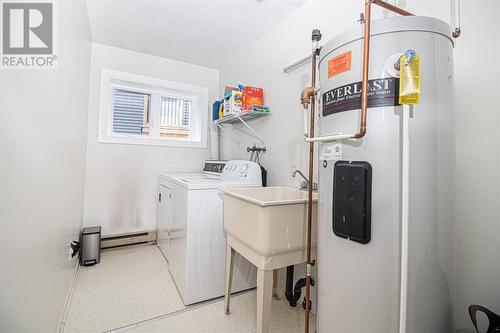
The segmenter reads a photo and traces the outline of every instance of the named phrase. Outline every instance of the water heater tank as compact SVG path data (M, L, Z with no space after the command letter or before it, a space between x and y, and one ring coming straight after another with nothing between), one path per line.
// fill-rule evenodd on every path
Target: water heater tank
M453 289L453 266L452 249L455 146L454 140L453 89L453 43L450 26L434 18L413 16L390 18L372 22L369 64L369 108L367 114L367 133L362 139L320 144L320 188L318 232L318 332L338 333L343 332L450 332L452 313L450 295ZM320 135L357 133L360 121L361 85L363 58L363 24L330 40L321 50L319 66L320 88ZM397 59L408 50L414 50L420 58L421 102L412 107L398 105L399 72L394 65ZM405 217L408 223L407 243L401 225ZM408 166L405 174L403 152L406 143L408 151L406 162ZM406 134L403 110L408 112ZM407 280L400 272L407 266ZM407 197L408 209L402 208Z

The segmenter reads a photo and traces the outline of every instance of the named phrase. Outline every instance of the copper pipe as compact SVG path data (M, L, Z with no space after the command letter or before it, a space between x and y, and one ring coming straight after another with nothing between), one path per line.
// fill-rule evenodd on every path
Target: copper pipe
M354 136L354 138L359 139L365 136L366 132L367 113L368 105L368 86L370 43L371 14L371 5L372 3L401 15L408 16L413 16L413 14L393 5L380 0L365 0L364 25L364 37L363 60L362 85L361 110L361 117L359 131Z
M363 58L362 81L361 111L361 117L359 131L353 136L357 139L364 137L366 133L367 112L368 106L368 85L369 63L370 39L371 17L371 6L372 0L366 0L365 3L364 20L365 18L364 29L364 37Z
M307 223L307 238L306 261L306 290L305 323L304 332L309 333L310 309L311 266L315 264L312 260L312 223L313 195L314 157L314 142L310 142L309 146L308 187ZM311 74L311 86L302 91L301 102L306 109L308 104L310 104L310 113L309 136L314 137L315 111L315 106L316 90L315 86L316 82L316 73L318 49L318 43L321 38L321 32L317 29L312 30L312 37L313 45L312 49Z
M312 259L312 218L313 200L312 196L313 192L314 150L314 142L310 142L309 146L308 187L307 225L307 239L306 262L306 296L305 319L305 333L309 333L310 309L310 292L311 280L310 271L313 264ZM312 57L311 86L303 90L303 94L309 94L310 112L309 136L314 138L315 107L315 96L317 49L313 47ZM303 103L304 106L307 105Z
M413 16L415 15L398 7L381 0L371 0L372 3L391 11L401 15L404 16Z

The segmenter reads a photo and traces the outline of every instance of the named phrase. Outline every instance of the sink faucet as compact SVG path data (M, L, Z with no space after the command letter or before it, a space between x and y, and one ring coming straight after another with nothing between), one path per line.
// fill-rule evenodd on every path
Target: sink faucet
M294 179L296 176L296 174L299 174L303 179L300 186L301 190L307 190L309 185L309 181L305 175L298 169L294 169L296 170L293 170L291 175ZM318 186L318 184L313 182L312 187L313 191L316 191Z

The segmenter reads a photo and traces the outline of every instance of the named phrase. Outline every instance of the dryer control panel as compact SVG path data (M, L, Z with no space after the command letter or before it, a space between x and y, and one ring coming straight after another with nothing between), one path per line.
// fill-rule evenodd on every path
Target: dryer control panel
M221 178L223 182L230 183L254 184L261 187L262 183L261 169L260 165L254 162L243 160L232 160L227 162L221 174Z
M207 160L205 163L203 171L204 173L215 174L217 175L222 173L222 171L227 162L225 161Z

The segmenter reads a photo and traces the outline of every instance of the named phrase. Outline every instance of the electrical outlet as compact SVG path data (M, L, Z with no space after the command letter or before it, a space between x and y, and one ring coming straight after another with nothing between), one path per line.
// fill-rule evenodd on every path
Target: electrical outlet
M79 250L79 242L77 241L73 241L70 243L66 244L65 249L67 253L67 259L69 263L73 262L77 257Z
M72 255L72 252L71 243L67 243L64 248L65 252L66 252L67 260L70 264L73 260Z

